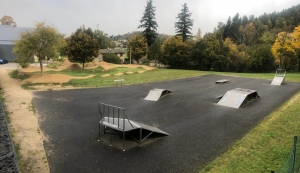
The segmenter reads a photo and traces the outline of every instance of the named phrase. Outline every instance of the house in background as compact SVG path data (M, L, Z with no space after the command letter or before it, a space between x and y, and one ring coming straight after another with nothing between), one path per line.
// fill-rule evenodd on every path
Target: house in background
M124 54L127 53L122 49L100 49L98 60L99 61L103 61L103 55L106 54L114 54L118 56L122 61L123 63L124 61L124 56L125 58Z
M21 35L22 32L29 31L33 31L34 29L35 28L19 27L14 27L7 25L0 25L0 58L2 58L6 59L10 62L14 61L17 57L16 56L12 51L14 47L14 43L15 41L20 39Z

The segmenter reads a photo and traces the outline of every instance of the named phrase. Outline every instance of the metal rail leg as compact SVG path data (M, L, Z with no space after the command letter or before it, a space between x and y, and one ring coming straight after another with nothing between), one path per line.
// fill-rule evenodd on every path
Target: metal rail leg
M125 132L123 130L123 151L125 151L125 144L124 146L125 138Z
M142 129L140 127L140 136L139 145L142 146L141 144L142 142Z
M99 128L98 141L100 141L101 129L101 128L100 121L98 126Z
M110 134L110 146L112 146L112 134Z

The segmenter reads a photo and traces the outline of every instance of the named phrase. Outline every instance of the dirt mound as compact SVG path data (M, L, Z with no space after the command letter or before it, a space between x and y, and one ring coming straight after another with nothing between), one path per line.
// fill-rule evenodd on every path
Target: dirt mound
M120 76L124 74L125 73L118 72L120 73L113 74L116 76Z
M82 69L79 65L74 63L75 64L70 64L68 68L66 69L71 70L81 70Z
M109 74L106 74L102 75L102 77L107 77L111 75Z
M91 75L84 77L75 77L67 75L61 74L42 74L44 75L38 74L34 74L36 75L33 75L29 78L22 81L22 84L29 83L61 83L59 84L68 82L72 79L84 79L89 78L94 76L96 75Z
M68 75L58 74L42 74L44 75L38 74L33 74L31 73L40 71L40 66L39 68L38 64L34 64L34 66L28 66L30 67L24 69L20 69L20 73L32 74L30 78L27 79L22 82L23 84L28 82L33 83L64 83L68 82L72 79L82 79L92 77L95 75L91 75L86 77L73 77ZM104 70L107 70L119 67L137 68L141 68L141 70L137 73L141 73L147 70L151 70L155 68L146 66L142 65L132 64L123 65L113 64L105 62L91 62L85 64L85 68L92 68L100 66L104 68ZM43 67L43 70L46 71L52 70L57 71L66 70L64 69L73 70L81 70L82 68L79 63L74 63L70 62L67 58L61 66L59 66L55 69L50 69L46 67ZM124 74L125 73L116 73L115 76L120 76ZM101 76L104 77L111 76L110 74L105 74ZM124 72L127 74L131 74L134 72Z
M72 76L65 75L61 74L42 74L44 75L38 74L34 74L36 75L33 75L29 78L22 81L23 84L28 83L64 83L68 82L71 78L72 80Z
M94 62L88 62L90 63L85 63L84 67L85 65L85 68L93 68L97 66Z

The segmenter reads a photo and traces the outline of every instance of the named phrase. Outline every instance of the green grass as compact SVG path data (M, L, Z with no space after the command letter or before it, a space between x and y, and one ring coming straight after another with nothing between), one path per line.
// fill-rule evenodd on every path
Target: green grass
M19 70L13 70L13 71L9 73L9 76L12 78L23 80L28 78L31 76L26 74L20 73L19 74Z
M212 74L217 74L221 75L234 76L250 78L267 79L272 80L274 78L275 74L276 73L240 73L224 72L212 72ZM300 74L299 72L295 72L291 73L288 72L286 76L285 81L292 82L300 82Z
M207 74L207 72L195 71L178 70L164 69L158 69L147 71L143 73L138 73L136 72L142 70L140 69L136 69L135 73L128 75L130 74L125 74L121 76L114 76L114 75L106 77L101 77L101 75L97 75L91 78L85 79L73 79L63 85L69 85L77 87L104 87L113 86L114 84L113 80L118 79L124 79L125 81L125 85L139 84L144 83L157 82L161 81L172 80L180 78L199 76L202 75ZM114 69L107 71L106 70L104 74L116 74L116 73L129 71L129 69L123 68L116 68L118 69Z
M210 74L214 74L230 76L235 76L252 78L267 79L272 80L274 77L274 73L260 73L262 74L254 73L238 73L218 72L204 71L188 70L166 69L156 69L144 72L145 73L136 73L141 69L135 69L123 68L118 68L106 71L97 73L90 73L86 74L86 76L89 74L95 74L96 76L86 79L73 79L63 85L70 85L76 87L106 87L114 85L113 80L118 79L125 79L125 83L126 85L146 83L157 82L182 78L192 77ZM287 77L286 76L286 81L291 82L300 82L300 73L289 73ZM124 73L124 72L133 70L134 74L118 76L112 75L120 72ZM108 77L100 77L104 74L112 74ZM74 74L68 74L74 76L77 74L73 73Z
M238 141L223 154L203 169L201 172L206 173L237 173L241 172L246 173L253 173L264 172L268 173L272 170L276 170L280 168L291 151L293 144L293 136L300 135L300 118L299 114L300 110L300 91L297 94L268 116L257 126L248 133L248 134Z
M56 61L52 63L51 63L48 65L46 66L51 69L55 69L59 66L63 64L64 61Z

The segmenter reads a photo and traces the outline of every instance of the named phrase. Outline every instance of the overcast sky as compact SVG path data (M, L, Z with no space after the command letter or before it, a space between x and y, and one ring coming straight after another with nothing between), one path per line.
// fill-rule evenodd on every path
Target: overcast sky
M147 0L0 0L0 18L5 15L11 16L17 24L18 27L34 27L37 22L44 21L48 24L54 26L62 33L69 35L82 25L92 28L94 30L98 28L109 35L114 35L123 34L134 31L142 31L142 29L138 29L139 23L145 9ZM156 20L158 24L157 32L171 35L175 34L174 24L177 20L176 17L181 10L184 3L187 3L189 10L192 14L191 18L195 21L192 32L195 36L199 27L202 31L202 35L207 32L212 32L219 22L226 23L229 16L233 17L238 12L241 16L253 14L256 18L264 13L279 12L283 10L299 4L300 0L153 0L153 5L156 6Z

